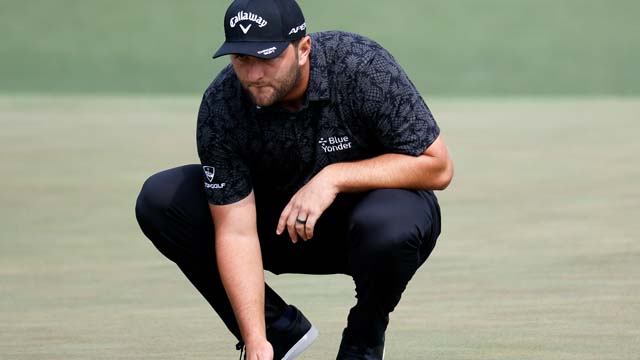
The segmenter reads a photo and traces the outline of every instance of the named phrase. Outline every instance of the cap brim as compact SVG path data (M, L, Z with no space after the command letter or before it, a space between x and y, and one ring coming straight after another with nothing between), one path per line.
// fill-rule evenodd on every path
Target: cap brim
M242 54L265 59L270 59L279 56L287 47L290 43L289 41L271 42L250 42L245 41L241 42L224 42L222 45L213 56L213 59L224 55L233 54Z

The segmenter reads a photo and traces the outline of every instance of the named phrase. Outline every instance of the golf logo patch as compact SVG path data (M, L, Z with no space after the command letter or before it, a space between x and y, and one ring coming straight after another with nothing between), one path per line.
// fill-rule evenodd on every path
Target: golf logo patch
M213 183L213 181L215 174L215 168L211 166L203 166L204 173L208 182L209 183L205 182L205 188L208 189L222 189L225 187L226 183Z
M209 182L212 182L215 174L215 168L211 166L203 166L203 169L206 176Z

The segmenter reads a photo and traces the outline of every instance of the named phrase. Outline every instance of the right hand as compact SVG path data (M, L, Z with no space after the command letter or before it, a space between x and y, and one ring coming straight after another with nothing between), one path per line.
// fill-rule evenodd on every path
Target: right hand
M253 343L246 344L246 360L273 360L274 356L273 349L270 343L266 339L264 340Z

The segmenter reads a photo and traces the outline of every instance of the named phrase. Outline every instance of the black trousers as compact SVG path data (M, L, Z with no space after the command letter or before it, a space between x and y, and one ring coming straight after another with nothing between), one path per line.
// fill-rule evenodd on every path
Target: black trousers
M397 305L409 281L433 250L440 231L440 209L433 192L396 189L381 189L364 193L350 194L339 194L334 202L318 220L313 239L292 244L287 232L277 237L275 231L277 222L283 208L261 203L260 196L256 193L257 221L264 268L274 273L333 274L342 273L353 277L356 287L357 304L350 310L345 335L371 345L376 345L382 340L389 321L389 314ZM145 182L136 203L136 216L141 229L162 254L174 262L210 304L237 339L241 340L239 328L219 276L216 261L213 223L202 184L202 169L200 165L187 165L156 173ZM267 324L273 323L281 316L287 305L272 289L265 285L265 312Z

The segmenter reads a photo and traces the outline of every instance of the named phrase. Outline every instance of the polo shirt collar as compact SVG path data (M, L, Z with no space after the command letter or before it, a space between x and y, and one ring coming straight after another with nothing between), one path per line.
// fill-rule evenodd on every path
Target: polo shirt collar
M307 100L312 101L329 100L330 96L327 72L327 64L325 54L316 42L312 40L312 45L310 55L310 75L307 93Z

